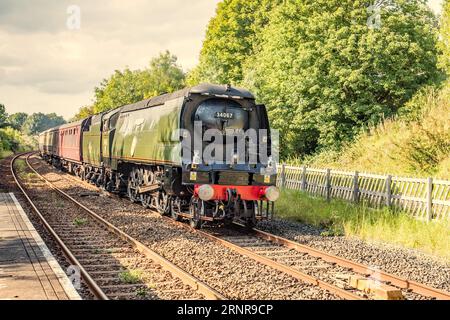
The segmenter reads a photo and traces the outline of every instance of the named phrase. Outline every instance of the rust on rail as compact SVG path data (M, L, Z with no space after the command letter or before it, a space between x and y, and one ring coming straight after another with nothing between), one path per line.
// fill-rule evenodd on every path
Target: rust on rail
M256 235L261 238L284 246L322 259L328 262L337 264L343 267L349 268L356 272L370 276L376 274L378 280L391 283L393 285L403 289L409 289L418 294L442 300L450 300L450 293L434 288L425 285L420 283L402 278L382 271L377 269L377 270L356 262L327 253L309 246L303 245L298 243L264 231L254 228L253 230Z
M46 229L61 249L66 257L71 263L79 268L81 276L85 282L89 289L97 299L102 300L108 300L108 298L101 288L97 284L65 244L46 220L42 214L32 201L31 199L21 184L16 174L14 167L14 163L19 157L32 154L33 153L23 153L17 155L13 157L10 163L10 169L14 180L19 189L22 193Z

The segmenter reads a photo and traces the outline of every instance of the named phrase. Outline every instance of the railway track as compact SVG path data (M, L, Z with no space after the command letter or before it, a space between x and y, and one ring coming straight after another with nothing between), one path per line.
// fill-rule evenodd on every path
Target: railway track
M103 219L97 214L48 181L33 168L29 162L30 153L14 156L10 163L10 170L16 184L44 226L70 262L75 273L79 272L84 285L88 288L94 298L103 300L112 299L226 299L222 295L198 279L187 273L149 248ZM22 172L18 173L14 163L22 157L28 168L21 168ZM52 190L44 194L42 191L44 186L48 186Z
M167 217L163 217L169 222L190 230L241 254L302 281L315 285L345 299L378 299L382 298L393 299L399 298L397 294L400 290L403 298L410 299L450 299L450 293L412 281L339 257L324 252L269 233L254 229L250 234L238 225L231 229L223 229L195 230L184 223L177 222ZM350 285L350 278L357 279L360 283L365 282L365 286L357 288Z
M235 224L234 228L205 231L197 231L204 236L244 255L252 258L261 263L287 273L296 278L316 285L345 299L369 299L404 300L429 299L450 300L450 293L393 275L374 268L339 257L324 252L254 228L250 234L244 226Z
M397 287L409 293L410 292L427 297L442 300L450 300L450 293L445 291L428 286L415 281L410 280L359 263L318 250L309 246L306 246L273 234L253 228L254 235L260 239L272 242L272 243L280 245L285 248L320 259L328 263L335 264L341 267L346 268L366 276L377 278L377 280Z

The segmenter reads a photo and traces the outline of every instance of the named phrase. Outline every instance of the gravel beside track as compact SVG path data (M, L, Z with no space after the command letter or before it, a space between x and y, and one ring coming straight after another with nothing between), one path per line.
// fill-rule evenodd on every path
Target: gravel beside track
M184 228L169 223L160 217L158 213L145 209L138 205L103 192L99 192L97 188L79 180L74 177L60 173L36 157L32 157L30 162L37 171L58 187L96 212L105 219L133 237L137 239L173 263L206 283L228 298L235 299L340 299L324 290L297 280L285 274L263 265L203 238L194 232L188 231Z
M13 156L11 156L0 160L0 174L2 178L0 181L0 192L13 192L20 203L32 224L43 240L46 244L51 253L60 265L63 270L67 270L71 264L64 255L62 251L51 235L47 231L38 217L34 214L33 210L29 205L27 201L15 184L11 174L9 164ZM78 291L82 299L92 299L93 297L86 285L82 281L81 287Z
M261 265L228 249L204 239L198 235L174 224L168 223L153 211L144 209L139 205L130 203L127 199L122 199L100 191L95 187L72 176L59 172L34 156L31 161L39 172L62 189L101 214L106 219L153 249L188 272L193 274L226 296L233 299L337 299L337 297L318 288L300 282L275 270ZM450 290L450 265L433 257L411 250L389 245L370 243L355 238L337 237L325 237L320 235L322 230L309 226L284 220L276 220L269 222L264 222L257 225L260 229L324 251L354 261L444 290ZM409 299L417 299L422 297L404 291L404 295Z
M39 177L25 169L21 169L20 179L30 197L52 227L104 292L111 299L130 299L134 300L153 299L168 299L172 300L189 299L205 299L193 288L184 284L181 280L162 268L159 264L154 262L130 246L130 244L105 229L91 218L86 212L51 189Z
M348 268L340 266L338 264L328 262L314 256L293 250L264 239L262 239L245 231L245 228L238 228L238 230L233 230L236 228L216 228L216 230L208 230L206 232L251 251L257 254L302 272L340 288L345 288L346 291L367 299L377 299L374 295L363 292L350 287L348 283L349 276L365 277L365 275L354 271ZM432 298L428 297L403 289L402 292L404 298L408 300L432 300Z
M269 232L311 247L373 267L412 280L443 290L450 291L450 263L412 249L402 248L397 246L378 243L371 243L355 238L336 236L326 237L320 235L323 230L307 225L279 219L258 224L257 228L264 231Z

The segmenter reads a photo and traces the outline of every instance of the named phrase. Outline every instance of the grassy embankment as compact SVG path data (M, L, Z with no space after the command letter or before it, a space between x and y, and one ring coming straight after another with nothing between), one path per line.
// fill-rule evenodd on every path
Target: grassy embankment
M11 128L2 128L0 131L0 159L4 158L14 153L27 151L35 149L37 146L37 142L35 138L26 135L15 129Z
M283 219L292 220L324 228L323 235L337 235L354 236L369 241L381 242L398 245L419 250L445 259L450 262L450 221L444 221L427 223L413 218L402 212L394 212L388 209L375 210L362 205L355 205L346 201L334 200L328 202L322 198L312 197L300 191L284 190L276 205L276 216Z
M433 176L443 179L450 179L450 82L448 82L440 89L428 88L421 91L399 111L399 116L395 119L390 119L360 135L356 140L346 145L339 151L326 151L301 161L293 159L289 162L293 164L301 163L313 167L332 168L352 170L357 170L363 172L386 173L419 177Z
M290 164L296 165L305 164L312 167L357 170L363 172L386 173L419 177L432 176L443 179L450 179L450 81L441 88L427 88L418 93L399 113L397 119L390 119L362 134L353 142L345 146L341 151L323 152L302 161L291 159ZM314 198L300 192L284 191L277 205L277 212L280 217L299 221L327 228L331 234L335 233L358 237L366 240L397 244L405 247L417 249L450 260L450 221L426 223L412 218L405 213L388 211L388 209L376 210L342 201L335 200L328 203L325 199Z

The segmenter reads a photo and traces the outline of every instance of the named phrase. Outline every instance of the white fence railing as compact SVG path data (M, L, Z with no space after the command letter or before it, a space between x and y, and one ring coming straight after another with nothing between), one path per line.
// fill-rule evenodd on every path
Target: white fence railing
M439 220L448 219L450 215L450 181L430 178L409 178L384 175L327 169L317 169L305 167L296 167L284 165L278 165L278 187L289 189L300 190L329 199L336 198L357 202L364 202L371 206L376 207L386 206L399 208L411 214L417 218L430 221L434 219Z

